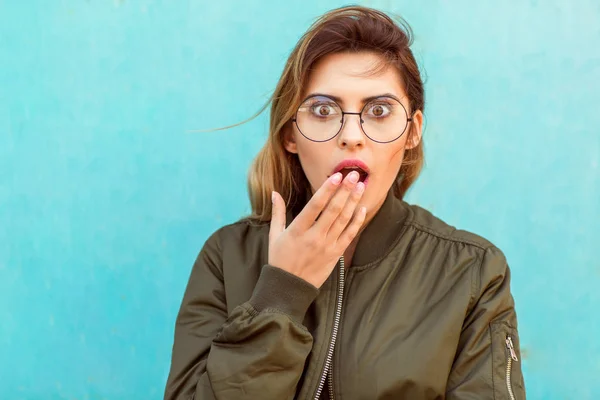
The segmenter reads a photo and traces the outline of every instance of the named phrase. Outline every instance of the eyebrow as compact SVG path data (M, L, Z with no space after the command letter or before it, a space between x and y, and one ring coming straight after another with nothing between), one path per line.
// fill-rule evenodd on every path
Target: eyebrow
M366 97L361 100L362 104L364 104L372 100L382 97L389 97L394 99L399 102L401 102L399 98L395 95L391 93L384 93L382 94ZM321 93L311 93L302 101L305 101L312 97L321 96L330 98L339 103L343 103L343 99L340 97L333 95Z

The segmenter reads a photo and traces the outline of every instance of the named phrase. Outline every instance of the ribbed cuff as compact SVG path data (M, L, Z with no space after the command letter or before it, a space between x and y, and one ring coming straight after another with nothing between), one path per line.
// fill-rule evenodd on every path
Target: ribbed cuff
M294 319L301 323L310 305L318 295L319 290L311 284L300 278L279 268L269 265L264 265L256 285L252 296L249 301L252 306L259 312L266 309L276 309L289 315Z

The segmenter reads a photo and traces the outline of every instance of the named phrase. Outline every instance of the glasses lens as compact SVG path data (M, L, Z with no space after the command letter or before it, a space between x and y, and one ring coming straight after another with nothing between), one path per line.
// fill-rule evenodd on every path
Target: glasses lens
M405 109L401 103L392 98L382 97L374 100L367 104L362 111L363 127L365 134L375 141L382 142L387 142L395 140L403 134L407 126L407 114Z
M330 98L322 96L316 96L308 99L299 107L296 117L296 122L299 129L303 135L312 140L317 141L325 141L330 139L338 133L341 127L342 119L342 111L338 104Z

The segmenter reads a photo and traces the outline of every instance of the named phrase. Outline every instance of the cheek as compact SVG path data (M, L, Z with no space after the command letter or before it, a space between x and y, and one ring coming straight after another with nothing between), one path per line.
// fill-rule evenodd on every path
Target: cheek
M393 147L388 147L385 152L385 156L381 157L381 161L388 165L387 171L388 170L390 174L397 174L403 161L405 149L405 143L404 141L400 143Z
M399 149L394 149L390 156L390 162L394 162L398 163L398 167L399 167L403 159L404 154L405 150L405 146L403 145L398 148Z
M314 143L305 139L297 141L298 156L304 172L314 190L319 187L324 182L327 177L328 162L330 161L331 150L323 143Z

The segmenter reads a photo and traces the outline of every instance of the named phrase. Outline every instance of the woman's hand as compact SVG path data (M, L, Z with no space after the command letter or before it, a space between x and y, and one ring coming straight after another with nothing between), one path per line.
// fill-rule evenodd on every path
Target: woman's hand
M293 222L286 229L286 205L280 194L273 191L273 211L270 225L268 263L296 275L319 289L332 272L340 257L355 237L365 220L366 214L365 206L355 210L364 192L364 183L358 182L359 174L353 170L341 183L342 173L337 173L328 178L323 185L319 188Z

